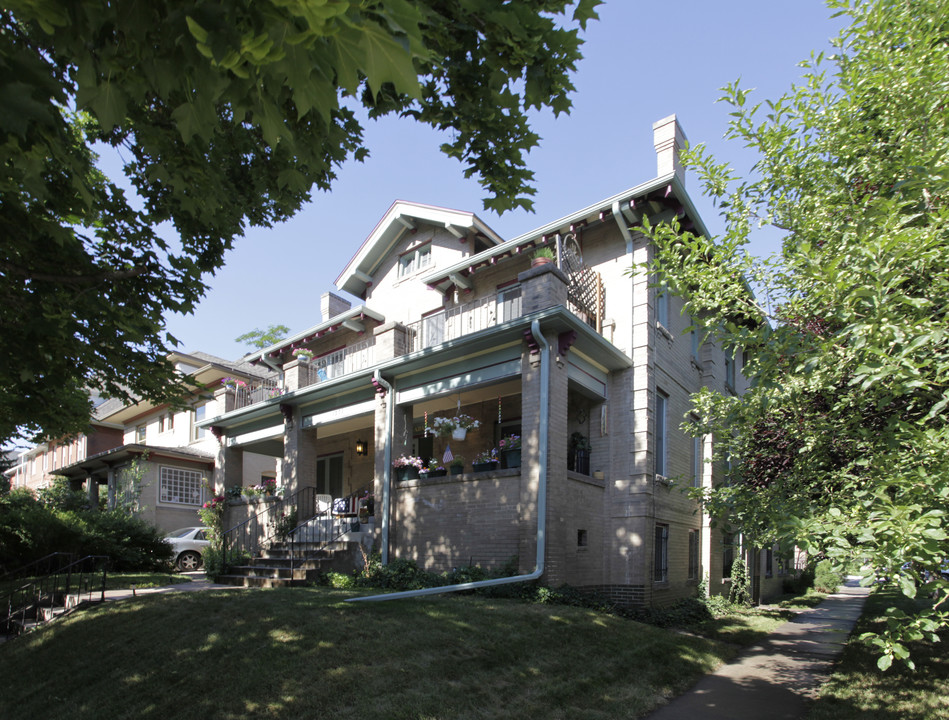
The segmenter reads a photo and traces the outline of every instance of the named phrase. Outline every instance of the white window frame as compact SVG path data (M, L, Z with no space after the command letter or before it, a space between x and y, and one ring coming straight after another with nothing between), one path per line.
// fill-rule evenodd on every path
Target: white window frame
M415 247L399 256L398 261L398 277L403 278L411 276L420 270L431 266L433 262L432 255L432 242L428 241Z
M191 437L192 441L202 440L206 434L206 429L197 427L197 423L206 418L207 407L208 403L200 403L202 404L195 405L192 410L192 420ZM199 418L199 410L202 411Z
M204 499L205 475L199 471L171 466L159 466L159 502L163 504L182 505L200 507Z

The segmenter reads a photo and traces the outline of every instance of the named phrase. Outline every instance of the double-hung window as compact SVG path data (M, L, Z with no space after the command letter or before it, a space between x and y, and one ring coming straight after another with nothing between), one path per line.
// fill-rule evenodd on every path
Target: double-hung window
M656 399L655 440L655 472L657 476L665 477L667 474L667 416L668 396L661 391L657 391Z
M432 262L432 244L429 242L411 249L399 257L399 277L405 277L410 275L421 269L429 266Z
M205 429L197 426L197 423L205 419L207 410L206 404L195 405L193 411L192 440L199 440L205 437Z
M690 530L688 538L689 543L688 548L688 579L693 580L698 579L699 571L699 548L700 536L698 530Z
M663 286L657 289L656 304L656 322L660 325L669 330L669 291Z
M668 525L658 523L655 527L654 554L654 582L668 582L668 555L669 529Z

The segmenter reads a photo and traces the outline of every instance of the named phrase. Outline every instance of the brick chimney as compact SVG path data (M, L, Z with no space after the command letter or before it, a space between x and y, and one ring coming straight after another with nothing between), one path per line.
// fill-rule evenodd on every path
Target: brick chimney
M324 322L342 313L351 308L351 302L348 301L330 292L326 292L321 295L321 309L322 321Z
M685 170L682 165L679 156L681 149L685 146L687 139L678 122L675 114L653 123L654 139L654 145L657 156L657 178L674 172L683 186L685 181Z

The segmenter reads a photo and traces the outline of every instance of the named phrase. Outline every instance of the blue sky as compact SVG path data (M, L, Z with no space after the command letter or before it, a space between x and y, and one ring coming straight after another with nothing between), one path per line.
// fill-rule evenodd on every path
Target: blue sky
M209 282L211 289L192 316L169 315L166 329L181 342L179 350L207 352L234 360L250 350L233 339L254 327L284 323L295 333L320 322L319 299L324 291L335 291L334 279L396 198L475 212L504 238L513 237L656 176L651 123L675 112L690 142L708 144L717 157L744 172L754 160L737 142L723 142L730 107L716 102L722 86L739 78L758 101L779 95L801 76L797 64L813 50L826 50L843 23L818 0L722 0L683 0L673 3L608 0L600 7L600 21L588 25L583 59L574 78L573 110L570 115L539 114L533 124L543 141L528 159L536 178L535 213L511 212L499 217L482 209L483 191L474 179L464 180L463 166L439 153L439 133L408 120L390 118L368 123L364 136L371 155L364 163L348 162L340 171L332 192L315 194L310 204L288 222L267 230L251 229L228 255L226 264ZM710 202L703 197L696 176L689 175L686 186L711 232L719 232L722 224ZM775 236L764 236L752 249L761 255L775 249Z

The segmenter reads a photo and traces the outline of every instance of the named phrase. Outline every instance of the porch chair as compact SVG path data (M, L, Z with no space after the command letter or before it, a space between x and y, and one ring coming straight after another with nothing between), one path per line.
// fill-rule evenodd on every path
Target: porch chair
M331 494L315 494L315 514L320 515L326 513L331 509L333 502L333 498Z

